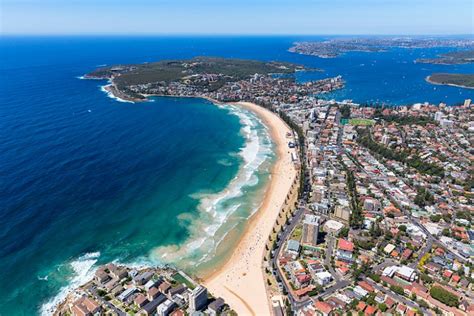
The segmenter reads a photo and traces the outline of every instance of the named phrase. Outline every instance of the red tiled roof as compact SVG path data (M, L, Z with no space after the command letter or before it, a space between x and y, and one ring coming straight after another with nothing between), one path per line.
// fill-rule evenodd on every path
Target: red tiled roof
M362 301L360 301L357 306L356 308L360 311L364 311L365 307L366 309L366 304Z
M299 275L298 274L297 279L300 283L304 283L310 281L311 277L310 276L306 274L301 274L303 275Z
M316 310L320 311L326 314L329 314L332 310L332 306L325 302L319 301L318 300L315 304L315 306Z
M370 284L365 281L359 281L358 284L360 286L365 290L369 292L374 292L375 290Z
M400 302L397 306L397 310L402 312L405 311L406 311L407 307L408 306L406 306L401 303Z
M388 308L391 308L395 303L395 302L392 298L388 297L385 301L384 303L386 304Z
M354 249L354 244L351 242L341 238L338 241L338 247L339 249L352 252Z
M297 290L294 292L296 296L301 297L305 295L313 289L312 285L307 287L302 288L298 290Z
M447 278L450 278L452 276L453 272L449 270L445 270L443 273L443 276Z
M376 308L372 306L368 305L370 306L367 306L364 313L366 314L364 315L374 315L376 311Z
M415 316L416 314L417 313L413 310L409 310L406 314L408 316Z

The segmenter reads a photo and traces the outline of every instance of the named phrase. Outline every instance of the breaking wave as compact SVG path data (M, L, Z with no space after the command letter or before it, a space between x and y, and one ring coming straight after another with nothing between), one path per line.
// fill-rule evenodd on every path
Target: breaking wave
M41 310L41 316L47 316L52 315L56 308L67 296L70 293L76 288L90 280L95 272L96 268L94 266L100 256L100 252L90 252L92 253L87 253L65 264L66 266L65 268L72 270L72 275L67 286L62 287L57 295L42 305ZM58 270L62 268L64 267L58 267ZM45 276L46 280L49 277Z
M259 184L261 172L267 172L266 168L262 168L263 164L272 157L273 153L271 140L268 131L259 118L247 110L230 105L218 105L229 110L231 114L239 117L242 127L240 132L245 139L245 144L238 153L241 161L241 165L237 174L230 182L226 188L216 193L195 193L191 197L199 201L198 206L198 215L187 214L181 218L186 223L190 232L189 238L180 245L162 246L158 247L152 251L151 256L152 260L157 263L171 263L180 266L191 266L202 263L212 258L218 246L236 226L249 218L258 208L260 202L254 203L249 202L245 192ZM224 165L229 161L221 159L218 163Z

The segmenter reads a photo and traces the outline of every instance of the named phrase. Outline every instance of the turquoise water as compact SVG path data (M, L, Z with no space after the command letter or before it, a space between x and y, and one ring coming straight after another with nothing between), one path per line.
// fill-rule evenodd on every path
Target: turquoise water
M2 77L1 128L1 210L0 255L2 266L0 277L0 315L29 315L48 312L64 295L67 290L84 282L98 264L113 261L137 265L171 263L192 272L212 258L219 242L230 228L241 229L246 219L257 207L261 196L246 196L245 191L259 192L266 182L273 157L270 140L262 123L248 111L228 106L217 106L203 99L185 98L155 98L150 102L134 104L118 102L101 91L102 81L78 80L78 71L63 65L60 72L50 66L22 67L7 70L12 80ZM180 256L165 255L171 249Z
M0 315L34 315L46 310L66 289L84 281L98 264L113 261L135 264L173 263L193 272L196 268L209 269L230 252L245 224L245 220L259 205L274 157L268 134L257 118L246 112L232 107L219 107L201 99L155 98L153 102L134 104L118 102L101 91L102 81L78 80L80 76L103 64L136 63L165 59L188 58L200 55L291 61L313 67L323 68L324 72L297 73L301 81L342 74L347 82L346 88L331 96L340 99L349 98L359 102L374 101L399 104L429 101L453 104L472 96L472 90L429 85L423 80L430 72L473 72L473 65L451 66L412 64L414 58L434 56L445 49L419 50L392 50L387 53L366 54L354 53L331 60L293 54L286 51L293 41L314 38L286 37L216 37L212 38L160 37L53 37L49 38L3 37L0 41L0 226ZM225 238L225 246L216 247Z

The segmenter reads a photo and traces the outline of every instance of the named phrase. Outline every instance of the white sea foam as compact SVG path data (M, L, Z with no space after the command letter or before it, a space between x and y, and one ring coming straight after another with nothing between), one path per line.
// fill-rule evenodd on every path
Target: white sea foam
M260 180L257 173L261 166L272 154L272 144L266 128L262 123L260 119L246 110L234 106L224 105L219 106L230 109L230 113L239 117L242 125L241 132L245 139L245 144L238 153L243 163L238 173L225 189L216 193L199 193L191 195L199 201L198 207L199 215L191 220L190 237L181 245L159 247L153 251L152 256L156 261L181 262L185 260L189 265L195 259L200 263L206 260L215 253L216 249L230 231L237 226L237 222L229 225L224 233L218 231L241 206L237 199L243 195L245 188L256 186ZM248 212L252 214L257 210L252 209ZM265 129L262 133L262 125Z
M101 91L106 93L108 97L115 100L119 102L128 103L132 103L134 104L135 102L128 100L123 99L116 96L111 92L106 89L107 87L111 86L110 82L109 84L101 86L100 85L100 89Z
M91 253L87 253L80 257L68 263L73 272L73 274L70 280L68 285L61 288L59 293L54 297L41 306L41 315L43 316L52 315L57 305L61 303L66 297L70 293L76 288L91 279L96 269L94 266L100 256L100 252L93 252Z

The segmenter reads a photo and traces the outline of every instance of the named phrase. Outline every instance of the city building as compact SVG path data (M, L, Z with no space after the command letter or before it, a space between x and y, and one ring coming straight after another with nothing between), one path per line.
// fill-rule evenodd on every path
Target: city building
M192 312L201 310L206 306L208 298L207 295L207 289L202 286L198 286L192 290L190 295L189 296L189 307Z
M315 215L310 214L306 214L304 219L303 224L302 243L308 245L315 246L317 245L319 230L319 225L320 217Z

